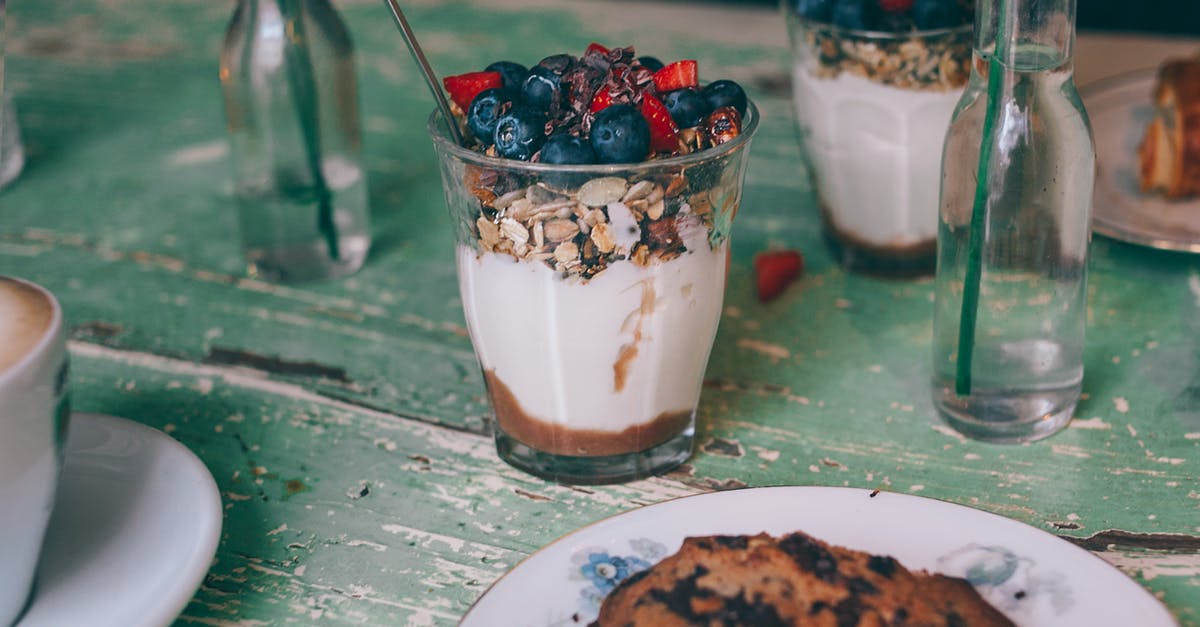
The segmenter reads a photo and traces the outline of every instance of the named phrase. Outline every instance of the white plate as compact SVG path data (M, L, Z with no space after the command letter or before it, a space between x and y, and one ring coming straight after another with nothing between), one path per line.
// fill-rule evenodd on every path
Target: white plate
M1166 200L1160 196L1144 194L1140 191L1137 178L1138 163L1137 150L1149 121L1153 117L1152 96L1156 70L1151 69L1126 74L1091 84L1080 90L1090 118L1096 144L1098 172L1095 188L1092 228L1094 232L1128 242L1162 249L1200 253L1200 199Z
M677 551L685 536L768 532L777 536L797 529L834 544L894 557L906 566L967 578L985 598L1022 627L1120 625L1151 627L1176 625L1169 612L1149 592L1098 557L1058 537L1010 519L941 501L892 493L846 488L806 487L767 487L712 493L663 502L611 517L565 536L527 558L490 587L465 615L461 627L584 625L595 618L599 602L617 581Z
M65 462L55 507L45 541L38 580L28 610L16 627L58 627L70 625L137 627L169 625L188 603L209 568L221 533L222 509L216 485L205 465L188 449L160 431L120 418L76 413L72 416L65 451Z

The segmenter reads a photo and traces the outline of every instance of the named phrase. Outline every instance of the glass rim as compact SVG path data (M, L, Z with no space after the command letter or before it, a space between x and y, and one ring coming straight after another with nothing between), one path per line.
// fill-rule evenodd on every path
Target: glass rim
M561 172L600 175L628 172L632 170L655 170L676 167L684 167L706 162L732 153L749 144L757 129L760 116L758 108L751 99L747 99L746 114L743 118L743 125L737 137L722 144L699 151L673 157L629 163L597 164L550 164L495 157L483 154L457 144L450 138L441 123L442 117L441 112L436 106L428 117L427 130L440 153L450 154L463 161L490 167L539 173Z
M866 29L856 29L839 26L829 22L816 21L799 14L788 0L780 0L789 19L810 28L816 28L837 34L844 34L864 39L885 40L901 40L925 38L934 38L950 35L969 34L973 32L974 26L974 20L967 21L960 25L933 29L918 29L901 32Z

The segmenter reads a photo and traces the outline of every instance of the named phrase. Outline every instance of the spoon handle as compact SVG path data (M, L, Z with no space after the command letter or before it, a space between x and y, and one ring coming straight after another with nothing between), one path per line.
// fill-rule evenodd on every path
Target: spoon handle
M435 99L453 139L457 145L463 145L463 137L440 85L411 28L396 0L385 0L391 11L397 26L401 33L412 55L420 67L426 82Z

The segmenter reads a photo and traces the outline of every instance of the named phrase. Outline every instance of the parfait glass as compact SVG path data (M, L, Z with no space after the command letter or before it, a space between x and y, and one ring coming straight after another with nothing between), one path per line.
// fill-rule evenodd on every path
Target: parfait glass
M440 162L446 204L455 224L458 279L468 327L491 403L494 436L499 456L511 465L538 476L565 483L604 483L624 481L663 472L683 462L691 453L702 381L722 310L731 226L739 207L750 142L758 123L758 111L750 103L739 136L715 147L685 155L626 165L555 165L495 158L455 144L437 110L427 122Z

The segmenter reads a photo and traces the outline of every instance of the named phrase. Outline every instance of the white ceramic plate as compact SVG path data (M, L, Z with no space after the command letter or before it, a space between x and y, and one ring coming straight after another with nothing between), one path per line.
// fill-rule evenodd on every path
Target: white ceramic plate
M1153 117L1152 96L1156 70L1151 69L1126 74L1091 84L1080 90L1090 118L1096 143L1098 174L1095 187L1092 227L1094 232L1123 241L1162 249L1200 253L1200 199L1166 200L1159 196L1143 194L1139 188L1137 178L1138 163L1137 150L1149 121Z
M1091 553L1051 534L1007 518L941 501L892 493L846 488L806 487L767 487L712 493L664 502L623 513L564 536L520 563L485 592L466 614L461 627L585 625L595 617L599 602L617 581L677 551L685 536L768 532L777 536L797 529L834 544L894 557L907 567L967 578L985 598L1022 627L1121 625L1164 627L1176 624L1166 608L1134 581Z
M55 507L45 541L38 579L29 608L16 627L58 627L77 624L92 627L148 627L169 625L189 602L209 568L221 533L222 509L216 485L205 465L188 449L160 431L123 419L78 413L72 416L65 451L65 463Z

